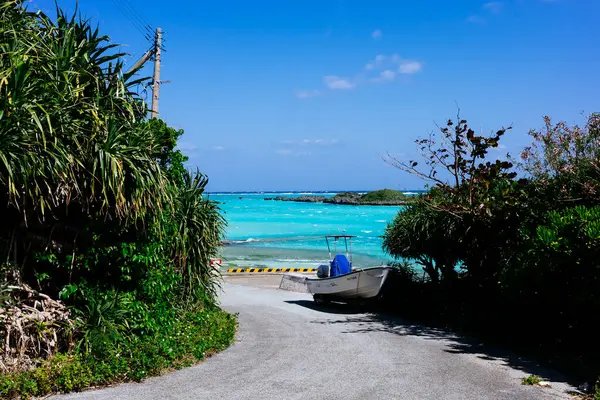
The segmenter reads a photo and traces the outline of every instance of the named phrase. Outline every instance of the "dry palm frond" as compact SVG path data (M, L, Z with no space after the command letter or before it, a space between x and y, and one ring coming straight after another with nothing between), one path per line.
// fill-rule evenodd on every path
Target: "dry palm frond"
M25 369L33 368L39 360L44 359L54 354L58 351L69 349L74 345L72 340L74 327L69 311L62 303L32 289L26 285L16 286L4 285L0 299L0 335L3 339L2 348L0 355L0 370L4 373Z

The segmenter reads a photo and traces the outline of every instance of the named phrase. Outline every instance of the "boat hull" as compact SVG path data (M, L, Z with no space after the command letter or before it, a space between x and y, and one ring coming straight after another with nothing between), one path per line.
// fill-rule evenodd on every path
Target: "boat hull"
M348 274L330 278L305 278L307 292L315 295L332 296L349 299L356 298L366 299L376 297L379 293L391 269L392 268L383 266L384 267L376 267L357 270Z

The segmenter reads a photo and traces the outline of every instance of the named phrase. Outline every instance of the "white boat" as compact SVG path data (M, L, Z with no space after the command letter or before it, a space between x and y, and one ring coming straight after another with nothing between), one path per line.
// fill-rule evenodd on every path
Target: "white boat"
M327 235L326 240L331 260L329 265L319 265L317 278L299 274L288 273L283 275L280 285L280 289L303 292L313 294L314 301L325 302L333 300L366 299L371 299L378 296L392 267L386 266L379 266L353 270L352 263L351 241L354 236L346 235ZM330 239L334 247L334 255L337 249L337 243L343 238L346 248L346 254L337 254L332 258Z

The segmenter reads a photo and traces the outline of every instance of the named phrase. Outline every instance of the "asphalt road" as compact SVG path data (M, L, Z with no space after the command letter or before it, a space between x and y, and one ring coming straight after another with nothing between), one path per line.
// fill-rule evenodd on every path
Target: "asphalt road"
M59 399L256 399L264 400L317 399L543 399L570 398L566 391L571 389L560 377L533 364L499 350L485 348L466 339L405 322L356 312L346 307L318 308L307 295L276 290L271 283L258 285L239 280L244 285L225 283L222 304L225 309L239 314L240 326L236 343L225 351L196 366L134 384L126 384L111 388L55 397ZM519 379L532 373L550 379L552 388L522 386Z

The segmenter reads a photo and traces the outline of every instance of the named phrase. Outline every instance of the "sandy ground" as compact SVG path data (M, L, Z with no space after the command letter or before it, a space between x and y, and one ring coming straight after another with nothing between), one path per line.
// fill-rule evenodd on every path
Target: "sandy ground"
M249 286L260 288L278 289L282 278L282 274L278 273L260 274L255 274L249 273L247 274L242 273L229 275L224 276L224 281L231 284ZM311 276L308 273L307 276Z
M545 399L570 398L567 392L572 389L562 376L500 349L488 348L466 338L386 316L362 313L342 305L324 307L316 305L310 295L277 290L282 275L240 275L226 277L221 298L223 308L239 316L239 329L235 343L228 349L198 365L139 383L126 384L111 388L53 398L74 399L257 399L263 400L316 399L452 399L460 400L505 399ZM520 379L530 374L540 375L551 383L551 389L521 385Z

